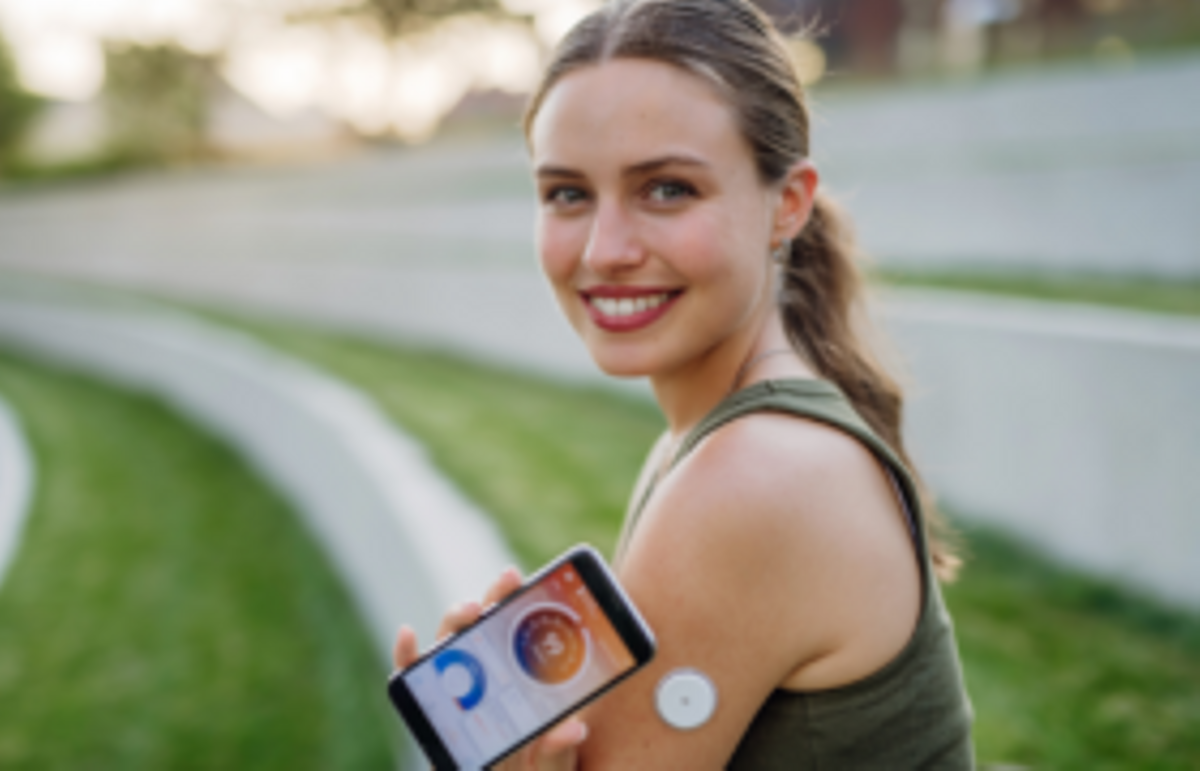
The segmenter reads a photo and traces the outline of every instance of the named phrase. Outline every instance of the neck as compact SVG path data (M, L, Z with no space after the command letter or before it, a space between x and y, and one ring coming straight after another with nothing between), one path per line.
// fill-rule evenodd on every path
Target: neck
M774 313L744 334L735 336L677 369L652 376L651 381L657 400L667 421L670 434L678 440L734 390L768 378L791 377L811 378L816 375L797 355L774 355L791 348L779 314Z

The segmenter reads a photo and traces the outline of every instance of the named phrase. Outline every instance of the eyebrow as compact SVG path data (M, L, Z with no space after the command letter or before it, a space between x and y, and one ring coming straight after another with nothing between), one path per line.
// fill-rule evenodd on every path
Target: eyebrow
M536 172L536 176L541 177L555 177L582 178L585 176L580 172L571 168L551 165L542 165L537 167Z
M647 160L629 167L625 170L625 174L639 175L651 172L666 166L679 165L708 168L709 164L694 156L678 154L673 154Z
M706 162L693 156L677 154L672 154L643 161L623 169L623 176L640 176L657 170L666 166L679 165L707 168L711 166ZM585 177L584 173L572 168L547 164L537 167L535 176L581 179Z

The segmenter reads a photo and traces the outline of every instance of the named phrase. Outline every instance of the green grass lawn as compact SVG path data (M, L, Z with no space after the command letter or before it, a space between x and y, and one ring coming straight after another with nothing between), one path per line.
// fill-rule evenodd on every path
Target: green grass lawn
M970 291L1062 302L1073 302L1103 305L1174 315L1200 315L1200 280L1167 281L1159 279L1128 277L1111 277L1085 274L1075 275L1044 275L959 271L949 272L884 270L877 272L877 280L887 285Z
M981 760L1014 762L1045 769L1200 769L1200 618L1163 607L1107 583L1073 573L990 531L965 530L971 554L961 581L945 589L952 610L977 717L976 738Z
M22 545L0 591L0 767L6 771L212 769L383 769L395 766L396 726L383 694L384 669L343 589L289 507L224 446L196 430L161 403L0 353L0 391L18 413L36 455L38 487Z
M1200 755L1200 619L1154 606L1106 585L1059 568L987 531L966 531L972 556L961 580L946 591L956 622L975 711L978 754L983 764L1017 764L1049 769L1195 769ZM556 384L436 353L402 349L332 334L239 321L277 347L324 367L373 395L388 413L429 448L435 462L495 517L527 566L540 564L574 541L586 540L610 550L639 461L663 423L653 408L640 400L599 389Z
M398 423L423 443L435 464L497 519L510 545L527 567L536 567L571 544L582 539L610 552L633 479L650 445L664 425L655 407L643 400L599 388L569 387L429 351L401 350L365 340L242 320L237 323L284 351L307 360L365 390Z

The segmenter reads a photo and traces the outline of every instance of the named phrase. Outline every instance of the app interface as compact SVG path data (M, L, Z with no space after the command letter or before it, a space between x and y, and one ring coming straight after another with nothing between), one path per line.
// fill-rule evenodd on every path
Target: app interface
M574 703L634 666L634 658L570 563L554 571L516 600L503 607L489 619L404 675L407 685L460 767L479 769L538 728L567 711Z

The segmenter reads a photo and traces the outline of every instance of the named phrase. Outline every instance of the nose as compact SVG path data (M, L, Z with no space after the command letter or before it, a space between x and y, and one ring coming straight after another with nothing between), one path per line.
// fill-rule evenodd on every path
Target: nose
M619 202L611 201L607 202L601 201L598 205L591 226L583 258L584 264L595 273L602 275L616 273L641 265L645 258L645 252L638 240L635 225L629 214Z

